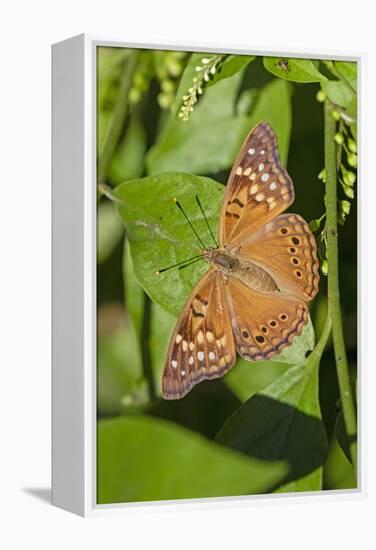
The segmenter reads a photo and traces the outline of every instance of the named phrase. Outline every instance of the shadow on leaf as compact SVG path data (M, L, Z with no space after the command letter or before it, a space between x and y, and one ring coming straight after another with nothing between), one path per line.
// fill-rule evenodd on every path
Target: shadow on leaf
M290 469L289 473L279 486L283 485L304 477L323 465L327 452L327 440L322 421L314 417L301 412L296 408L287 404L263 395L258 394L250 399L232 415L219 432L216 437L217 442L254 458L270 461L283 460L287 461Z

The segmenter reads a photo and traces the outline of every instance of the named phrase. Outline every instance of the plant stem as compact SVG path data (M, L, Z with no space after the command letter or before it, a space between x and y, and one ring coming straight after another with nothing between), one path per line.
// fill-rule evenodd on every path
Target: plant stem
M99 155L98 170L98 182L103 183L107 175L108 169L119 141L129 108L128 94L132 84L133 76L138 60L138 53L136 49L130 56L126 59L123 72L121 79L120 86L110 125L106 137L101 155Z
M326 221L327 250L328 268L328 305L332 323L332 330L335 359L342 408L352 461L355 471L357 467L357 451L356 438L357 426L356 415L351 386L343 332L339 285L338 252L337 211L337 182L336 149L334 138L336 131L336 123L332 116L333 107L330 102L325 101L325 153L326 187L325 203L327 216Z

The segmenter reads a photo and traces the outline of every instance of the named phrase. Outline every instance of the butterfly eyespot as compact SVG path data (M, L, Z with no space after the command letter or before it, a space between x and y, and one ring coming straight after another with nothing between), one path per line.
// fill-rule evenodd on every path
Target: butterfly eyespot
M284 227L280 229L280 233L283 235L286 235L288 233L288 229L285 227Z
M248 331L244 330L242 332L243 337L247 339L248 337L249 339L249 335Z
M294 236L294 237L291 238L291 242L296 245L299 245L300 244L300 240L299 238Z
M288 318L286 314L280 314L279 317L280 320L283 321L287 320L287 318Z
M289 248L290 253L295 254L296 252L296 248L292 247Z
M299 261L298 258L294 257L291 259L291 260L294 265L299 265Z
M265 342L265 338L261 335L257 335L255 338L258 343L262 343Z
M295 272L295 273L298 278L301 278L302 276L302 272L298 270L296 271Z
M271 320L270 322L269 320L269 324L271 327L275 327L277 326L277 322L275 320Z
M261 329L262 332L266 334L268 331L267 327L266 326L262 326Z

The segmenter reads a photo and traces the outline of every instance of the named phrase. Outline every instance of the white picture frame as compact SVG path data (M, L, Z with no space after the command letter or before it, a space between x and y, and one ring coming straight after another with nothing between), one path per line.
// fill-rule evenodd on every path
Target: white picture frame
M282 52L254 49L249 44L241 48L225 44L132 44L116 39L84 35L80 35L52 45L52 215L53 219L52 284L53 305L52 328L52 504L82 516L109 512L113 509L148 506L158 506L163 503L129 503L98 506L96 498L96 49L100 46L218 52L261 55L339 59L357 61L359 69L359 142L360 146L358 215L365 203L365 188L362 184L365 162L362 145L364 141L363 85L366 58L364 53L297 51L288 48ZM365 391L365 337L358 327L359 391L359 459L358 489L307 494L282 494L162 502L167 506L196 506L198 501L204 506L219 506L224 502L232 501L238 505L252 505L272 499L277 502L361 498L366 494L364 423ZM365 226L364 216L358 216L358 287L365 291L365 261L362 238ZM358 290L359 325L363 323L364 313Z

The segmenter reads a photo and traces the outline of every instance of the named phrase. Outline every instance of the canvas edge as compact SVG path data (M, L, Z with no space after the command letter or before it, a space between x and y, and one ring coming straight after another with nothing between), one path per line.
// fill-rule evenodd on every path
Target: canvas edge
M365 195L365 140L364 93L366 54L362 52L355 53L334 51L326 52L288 48L272 49L217 43L203 43L165 44L163 40L147 43L143 41L129 42L108 37L89 35L80 35L54 45L53 48L73 40L83 40L85 61L84 80L85 98L83 110L85 143L84 176L85 199L82 208L84 212L84 287L82 291L84 298L84 354L83 373L84 383L81 396L84 400L84 453L80 466L84 465L82 474L83 492L80 496L80 504L78 509L68 509L85 516L95 516L122 511L153 510L167 507L171 509L194 508L198 506L205 508L267 504L271 501L276 502L296 502L318 502L347 499L358 499L366 496L366 473L364 436L365 426L365 333L360 334L359 327L364 325L365 309L360 297L360 287L365 291L366 285L365 264L365 243L360 241L360 234L364 242L365 230L365 218L359 214L364 213ZM282 495L261 495L172 501L112 504L108 505L96 505L96 247L96 111L95 107L96 95L96 50L98 46L169 49L173 50L210 51L244 54L322 58L332 58L358 62L360 88L358 133L361 144L360 150L359 179L361 183L358 206L358 248L359 252L358 273L358 313L359 357L362 361L359 389L358 407L360 411L359 420L359 450L358 489L299 494L293 493ZM56 500L52 502L59 506Z

